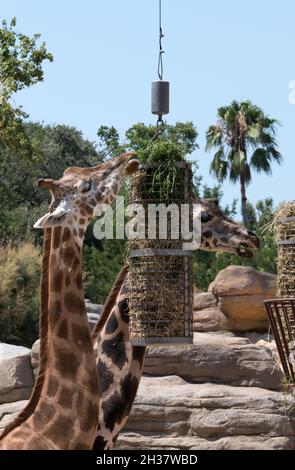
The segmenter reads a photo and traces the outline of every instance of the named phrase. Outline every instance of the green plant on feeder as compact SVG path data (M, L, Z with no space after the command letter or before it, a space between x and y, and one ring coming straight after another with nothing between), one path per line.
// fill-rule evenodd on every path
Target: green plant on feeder
M144 171L146 171L149 176L150 184L144 184L144 190L145 194L141 194L148 199L155 199L160 202L169 202L172 198L175 199L175 190L177 193L177 186L183 184L183 168L180 167L178 162L185 161L185 151L184 146L172 141L156 140L144 149L138 152L138 157L142 164Z

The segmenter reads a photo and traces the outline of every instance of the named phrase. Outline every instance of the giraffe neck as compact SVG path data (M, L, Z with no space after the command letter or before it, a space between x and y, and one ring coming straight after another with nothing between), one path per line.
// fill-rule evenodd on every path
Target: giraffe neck
M98 405L97 401L98 385L94 355L87 319L82 278L82 242L68 227L57 227L52 230L51 247L49 261L47 361L43 387L33 422L35 427L44 432L44 436L62 449L90 448L94 439L98 416Z
M141 376L146 348L132 346L129 339L129 330L128 326L129 320L127 277L127 267L123 267L107 300L100 319L94 331L93 337L97 338L96 348L97 352L97 369L100 385L99 418L98 428L93 450L107 450L112 449L117 436L124 426L129 416L133 402L135 398Z

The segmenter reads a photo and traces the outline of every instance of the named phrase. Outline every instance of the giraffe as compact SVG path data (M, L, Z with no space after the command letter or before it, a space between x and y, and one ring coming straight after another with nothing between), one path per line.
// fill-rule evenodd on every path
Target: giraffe
M119 433L126 423L136 395L143 368L146 347L130 345L128 326L129 319L128 300L128 267L126 264L120 272L108 297L101 315L92 333L92 338L95 343L97 370L100 383L99 424L93 450L103 450L112 449ZM259 240L255 234L241 226L225 215L221 210L217 199L212 198L195 201L197 206L193 216L201 215L201 244L199 249L207 251L236 253L243 257L253 257L252 249L259 247Z
M60 180L56 181L48 179L39 180L38 185L50 191L52 196L50 211L37 221L33 227L45 229L44 248L41 273L40 331L41 335L41 359L39 371L35 386L28 404L21 414L4 431L0 438L0 450L76 450L91 449L95 438L98 421L99 403L97 399L99 388L95 359L87 318L84 296L81 265L83 240L88 223L93 219L96 210L103 204L110 204L114 199L126 176L134 172L138 168L139 162L133 158L134 154L130 152L91 168L72 167L67 169Z

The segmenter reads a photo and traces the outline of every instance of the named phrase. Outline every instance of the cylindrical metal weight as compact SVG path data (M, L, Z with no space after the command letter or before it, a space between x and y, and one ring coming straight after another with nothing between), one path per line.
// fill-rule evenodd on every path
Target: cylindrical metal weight
M152 90L151 109L152 113L161 116L169 113L169 81L158 80L152 82Z

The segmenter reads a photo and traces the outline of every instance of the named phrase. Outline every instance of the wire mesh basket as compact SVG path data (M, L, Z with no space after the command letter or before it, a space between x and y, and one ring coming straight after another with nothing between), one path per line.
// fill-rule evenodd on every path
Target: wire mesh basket
M271 327L275 340L277 348L284 373L288 381L295 381L294 369L295 361L295 298L288 298L284 299L272 299L264 301Z
M181 221L179 217L179 238L173 238L172 229L173 215L168 212L167 221L167 234L166 238L161 238L159 230L159 219L156 219L156 235L154 239L149 239L149 225L151 221L146 218L144 227L145 239L134 238L128 241L129 249L128 257L129 263L129 309L130 313L129 332L132 344L137 345L160 344L186 344L192 342L192 307L193 291L192 268L192 252L183 249L183 239L181 233ZM148 211L149 204L161 204L160 190L153 181L154 167L141 168L132 181L130 191L130 202L142 205ZM175 180L173 193L169 199L165 202L166 206L173 203L180 210L182 204L187 204L192 208L192 180L191 165L185 162L179 162L177 176ZM192 229L192 210L190 210L189 225Z

